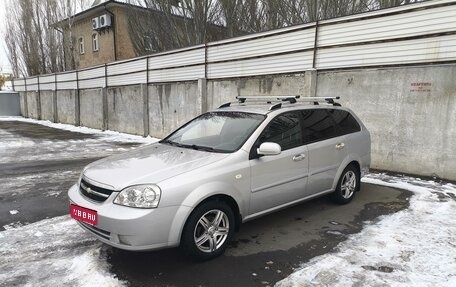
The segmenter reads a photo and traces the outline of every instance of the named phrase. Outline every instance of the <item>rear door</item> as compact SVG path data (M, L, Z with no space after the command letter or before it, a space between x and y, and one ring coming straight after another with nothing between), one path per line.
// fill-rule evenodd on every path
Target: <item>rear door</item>
M257 148L262 142L273 142L278 143L282 149L282 154L271 156L264 156L250 160L251 172L251 189L250 214L254 214L304 197L307 182L308 170L308 165L307 148L303 145L302 138L302 128L300 115L298 111L284 113L277 116L269 124L258 139L253 148Z
M329 113L327 109L319 108L321 109L308 109L301 111L303 119L303 136L304 144L307 144L309 165L309 178L307 188L307 195L311 195L317 193L331 190L338 169L346 154L345 143L345 136L341 134L332 117Z

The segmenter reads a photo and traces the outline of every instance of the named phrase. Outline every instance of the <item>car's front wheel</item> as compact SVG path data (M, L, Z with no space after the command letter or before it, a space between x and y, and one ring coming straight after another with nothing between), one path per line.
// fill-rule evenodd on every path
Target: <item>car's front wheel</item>
M348 165L343 171L337 185L336 190L332 194L332 200L339 204L344 204L348 203L352 200L354 196L356 191L358 190L358 186L360 177L358 169L352 165Z
M222 201L214 200L203 203L196 207L186 222L182 235L181 246L184 252L194 259L199 260L208 260L218 256L224 252L232 238L235 227L235 219L234 214L229 205Z

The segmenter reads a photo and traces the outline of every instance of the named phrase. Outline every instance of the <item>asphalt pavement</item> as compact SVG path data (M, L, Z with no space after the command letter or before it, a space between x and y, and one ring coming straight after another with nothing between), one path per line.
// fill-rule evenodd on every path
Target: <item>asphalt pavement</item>
M362 183L361 190L350 204L342 206L333 204L327 197L318 198L244 224L225 254L217 259L206 262L194 262L181 255L178 248L152 252L127 252L103 245L102 251L112 273L132 286L270 286L289 275L296 267L316 256L330 252L350 234L358 232L364 225L378 220L379 216L396 212L407 207L410 194L401 190ZM139 146L140 142L115 140L99 134L86 134L56 129L32 123L17 121L0 121L0 231L58 216L68 214L68 200L66 192L70 186L76 182L83 167L94 160Z

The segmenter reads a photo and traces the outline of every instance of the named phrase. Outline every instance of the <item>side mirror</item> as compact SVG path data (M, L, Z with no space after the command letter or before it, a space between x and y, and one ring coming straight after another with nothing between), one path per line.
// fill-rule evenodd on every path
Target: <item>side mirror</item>
M263 142L257 150L257 154L259 155L263 155L267 156L268 155L277 155L281 153L281 147L279 144L271 142L265 142L264 144Z

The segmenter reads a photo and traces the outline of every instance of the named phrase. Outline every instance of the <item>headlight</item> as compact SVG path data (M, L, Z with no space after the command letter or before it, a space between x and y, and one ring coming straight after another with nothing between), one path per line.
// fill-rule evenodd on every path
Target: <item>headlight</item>
M117 204L131 207L144 208L155 208L158 206L161 195L161 189L156 185L137 185L128 187L122 190L115 199L113 203Z

